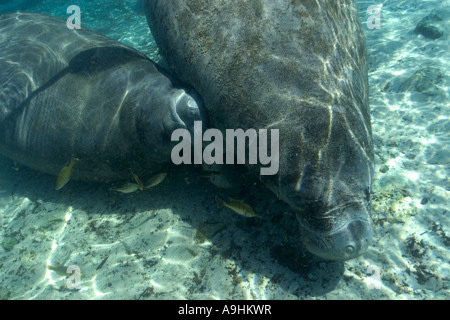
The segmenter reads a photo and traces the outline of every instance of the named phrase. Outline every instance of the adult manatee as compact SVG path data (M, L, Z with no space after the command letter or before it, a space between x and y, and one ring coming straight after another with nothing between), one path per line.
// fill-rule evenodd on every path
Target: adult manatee
M0 15L0 153L27 166L56 176L73 155L79 160L72 170L72 179L107 181L119 179L132 179L130 168L139 176L153 173L171 161L171 132L179 127L192 130L194 120L204 120L201 104L196 94L181 87L177 80L171 77L143 55L127 46L86 29L68 30L65 20L37 13L15 13Z
M195 88L202 97L213 127L223 130L230 128L279 129L280 141L280 166L277 175L259 177L266 185L296 210L303 242L310 251L327 259L344 260L356 257L367 250L373 235L369 201L373 170L373 150L368 100L368 87L365 46L362 30L353 1L307 0L277 0L214 1L204 0L146 0L146 14L149 25L163 57L181 79ZM258 174L261 166L251 166Z

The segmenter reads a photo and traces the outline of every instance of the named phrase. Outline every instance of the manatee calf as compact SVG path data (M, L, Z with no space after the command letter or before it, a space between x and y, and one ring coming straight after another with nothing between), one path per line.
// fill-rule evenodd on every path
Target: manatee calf
M205 120L198 94L180 86L179 81L169 76L163 70L137 51L120 43L86 29L68 30L65 20L36 13L16 13L0 15L0 153L27 166L56 176L74 155L78 160L69 173L72 179L107 181L119 179L131 179L130 168L139 176L158 172L165 164L171 163L171 132L178 128L192 130L194 120Z
M195 88L202 97L212 126L223 131L228 128L279 129L280 156L279 171L276 175L260 176L261 180L281 198L296 210L303 242L311 252L327 259L344 260L356 257L366 251L373 237L369 201L373 170L373 149L368 100L368 86L365 45L362 31L353 0L278 0L215 1L199 0L145 0L147 20L161 53L178 77ZM261 165L248 167L259 175Z

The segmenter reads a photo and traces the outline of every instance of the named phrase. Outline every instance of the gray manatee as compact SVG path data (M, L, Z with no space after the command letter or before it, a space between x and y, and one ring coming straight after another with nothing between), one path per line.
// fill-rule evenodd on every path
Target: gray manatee
M37 13L15 13L0 15L0 153L27 166L56 176L73 155L80 160L73 168L72 179L107 181L121 179L132 179L130 168L140 177L158 171L171 161L171 132L178 128L192 130L194 120L205 120L199 96L193 91L183 87L175 78L171 77L158 66L134 49L86 29L68 30L65 20Z
M209 116L211 127L223 130L236 128L279 129L279 170L277 174L260 176L261 180L282 199L296 210L303 242L311 252L326 259L345 260L353 258L365 252L372 240L373 230L369 202L373 172L373 148L368 99L368 86L365 44L361 27L353 1L307 0L256 0L234 1L184 0L145 0L147 20L162 55L179 78L193 87L201 95ZM250 170L259 173L262 165L249 165Z

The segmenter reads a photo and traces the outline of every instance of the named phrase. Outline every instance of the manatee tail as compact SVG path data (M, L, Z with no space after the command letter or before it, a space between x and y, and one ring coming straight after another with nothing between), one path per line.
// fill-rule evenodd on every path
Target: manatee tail
M225 203L223 199L222 199L216 195L215 198L215 199L217 203L217 207L220 208L224 207Z

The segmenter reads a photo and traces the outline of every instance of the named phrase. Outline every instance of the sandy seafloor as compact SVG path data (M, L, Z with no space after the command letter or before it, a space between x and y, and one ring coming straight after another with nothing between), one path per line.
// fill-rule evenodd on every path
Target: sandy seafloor
M260 185L250 186L243 200L252 204L262 219L248 219L216 206L213 196L231 194L214 186L195 168L180 168L170 173L160 185L143 193L121 194L110 191L111 186L72 181L60 191L54 191L55 178L23 167L6 158L0 157L0 299L449 299L450 246L449 213L450 172L449 73L449 8L444 1L405 0L401 1L358 1L359 8L366 35L369 65L370 98L376 159L372 203L376 234L375 242L364 256L344 263L325 261L311 255L302 248L298 235L298 226L291 210ZM156 46L151 39L145 18L132 1L45 1L36 1L29 9L66 17L67 5L78 4L82 9L82 25L133 46L155 60L159 59ZM417 23L434 9L445 18L446 30L441 38L431 40L413 32ZM366 26L368 5L382 4L380 29L369 30ZM66 284L69 279L61 270L70 265L78 266L81 273L80 289L69 289Z

